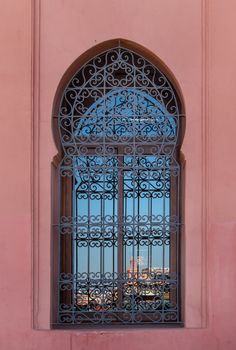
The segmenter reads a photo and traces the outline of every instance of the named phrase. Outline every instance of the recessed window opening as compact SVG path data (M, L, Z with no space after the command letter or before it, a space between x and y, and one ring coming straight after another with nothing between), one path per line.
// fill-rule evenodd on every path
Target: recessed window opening
M96 56L83 65L70 80L63 92L57 117L61 152L61 161L58 167L58 192L59 203L58 214L53 225L53 232L57 246L57 270L54 287L56 291L56 313L54 325L104 325L177 324L181 323L180 303L180 237L181 233L180 190L180 166L179 155L181 139L181 108L177 94L172 84L163 72L143 57L129 49L119 45Z

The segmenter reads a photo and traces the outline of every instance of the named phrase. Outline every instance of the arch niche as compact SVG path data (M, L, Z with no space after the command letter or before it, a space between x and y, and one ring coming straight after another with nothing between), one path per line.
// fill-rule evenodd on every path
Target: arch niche
M180 279L181 275L180 257L181 235L183 216L181 211L182 201L180 148L182 143L185 125L185 115L181 92L174 77L160 59L142 47L129 41L118 39L100 44L88 51L76 60L64 75L56 94L53 112L53 132L58 151L55 162L57 173L55 181L53 199L53 247L54 255L53 278L53 303L52 326L110 325L127 324L131 325L144 324L182 324Z

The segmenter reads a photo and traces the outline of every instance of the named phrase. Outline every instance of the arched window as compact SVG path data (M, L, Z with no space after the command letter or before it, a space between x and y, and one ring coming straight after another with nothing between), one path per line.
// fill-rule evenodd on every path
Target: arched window
M79 67L63 89L59 106L55 116L60 157L58 168L58 182L56 200L53 205L59 207L53 221L54 249L55 253L54 268L54 306L55 314L53 323L58 325L147 324L180 323L180 245L181 224L180 202L181 194L179 153L183 133L182 112L179 97L174 86L162 69L137 51L117 42L112 48L106 49Z

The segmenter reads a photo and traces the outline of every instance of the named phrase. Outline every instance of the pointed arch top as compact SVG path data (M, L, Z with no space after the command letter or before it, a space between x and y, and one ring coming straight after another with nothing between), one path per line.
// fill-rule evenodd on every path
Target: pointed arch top
M101 102L107 92L109 96L121 95L123 90L129 91L129 99L136 100L136 105L141 99L140 91L143 90L143 94L142 99L145 99L144 95L151 94L149 99L146 99L146 104L155 100L152 112L160 116L156 118L157 128L163 125L161 115L162 113L166 117L164 122L165 128L172 128L172 139L174 147L181 145L183 139L185 127L185 111L182 93L179 85L174 75L161 59L153 53L142 46L131 41L123 39L116 39L106 41L95 46L88 50L76 59L64 74L60 82L54 99L53 108L53 133L55 142L59 151L63 148L60 140L64 140L68 143L76 143L78 135L78 126L81 122L78 117L88 116L89 111L95 112L95 105L99 105L100 100L100 114L101 112ZM125 115L129 114L127 108L129 101L125 101L126 109ZM72 116L76 118L72 127L70 119ZM106 79L106 85L107 89L105 94L104 87L104 79ZM150 107L147 115L150 123ZM173 126L176 128L174 138L173 137ZM90 88L90 97L86 96ZM96 123L95 119L90 118L89 120ZM141 122L140 130L145 122ZM151 123L153 123L153 119L151 115ZM58 118L61 119L58 125ZM112 112L114 115L114 107Z
M57 320L58 324L72 323L77 324L92 324L93 322L119 324L181 322L179 272L180 231L182 227L180 187L181 164L179 151L182 144L184 112L180 90L172 74L162 62L147 50L138 45L125 40L117 39L98 45L81 56L66 72L58 88L53 114L55 137L60 154L58 168L59 208L60 218L56 217L55 226L61 227L59 234L61 254L59 258L60 272L56 284L60 279ZM146 267L141 269L140 250L145 246ZM93 298L95 284L101 286L97 300ZM98 258L96 266L91 263L90 252L94 259ZM71 286L63 287L69 275ZM132 290L135 297L131 296L129 288L132 283ZM93 285L89 284L91 277L95 281ZM107 284L107 278L113 282Z

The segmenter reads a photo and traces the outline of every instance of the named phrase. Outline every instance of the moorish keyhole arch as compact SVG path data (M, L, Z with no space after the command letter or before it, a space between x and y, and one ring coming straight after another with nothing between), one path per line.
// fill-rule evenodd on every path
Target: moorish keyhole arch
M53 114L53 129L55 141L59 151L57 168L58 174L54 206L53 229L55 257L54 270L54 289L55 293L52 324L62 326L137 324L181 324L180 291L180 244L182 217L180 209L181 193L181 176L180 149L184 132L184 113L181 93L175 80L163 63L138 45L122 40L114 40L102 44L82 56L72 67L62 80L56 95Z

